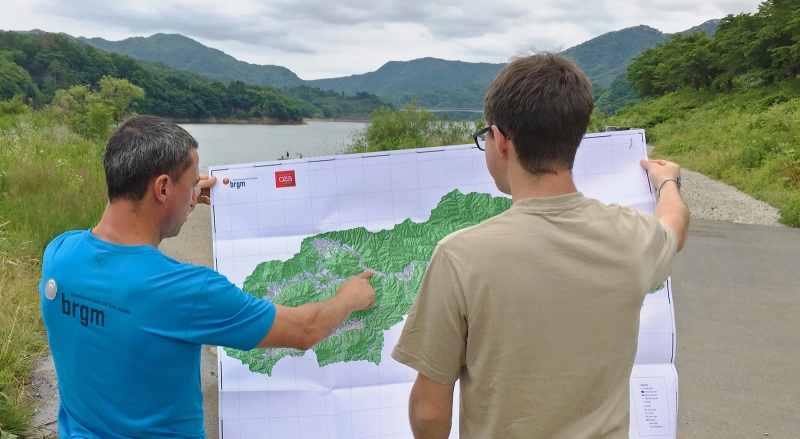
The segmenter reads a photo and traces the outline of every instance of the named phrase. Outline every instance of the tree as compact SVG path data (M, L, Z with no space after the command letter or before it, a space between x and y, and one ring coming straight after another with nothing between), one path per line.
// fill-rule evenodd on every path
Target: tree
M628 68L628 78L632 87L641 97L658 96L671 92L683 87L691 87L697 89L709 87L720 72L718 68L712 63L711 40L704 32L698 32L688 35L676 35L669 41L661 43L643 52L639 57L635 58Z
M101 102L113 109L113 118L115 122L120 123L124 120L131 102L135 99L144 99L144 90L124 79L119 79L108 76L103 76L100 80L100 86L99 97Z
M418 107L413 103L405 105L401 110L393 110L385 106L373 112L371 122L362 130L354 133L349 152L371 152L468 143L472 142L471 134L483 127L484 121L468 122L462 122L455 120L440 120L433 114Z
M767 0L759 6L759 11L754 15L762 24L756 35L756 40L752 46L749 55L754 58L758 57L761 61L761 66L764 70L762 76L768 82L775 82L797 76L800 72L800 2L796 0Z
M127 80L108 77L103 77L100 81L100 91L93 91L86 85L73 86L68 89L57 90L51 106L51 111L65 119L72 130L88 139L95 141L103 141L109 136L115 122L120 123L126 114L130 102L134 99L145 97L142 89L131 84Z
M737 16L729 15L721 20L710 46L710 50L713 54L714 62L720 72L713 82L715 89L733 89L735 79L745 74L756 65L748 56L749 48L755 39L755 35L761 25L759 19L749 14L741 14Z
M28 96L32 98L39 98L39 91L28 72L14 62L12 54L3 50L0 54L0 99L10 99L17 95Z

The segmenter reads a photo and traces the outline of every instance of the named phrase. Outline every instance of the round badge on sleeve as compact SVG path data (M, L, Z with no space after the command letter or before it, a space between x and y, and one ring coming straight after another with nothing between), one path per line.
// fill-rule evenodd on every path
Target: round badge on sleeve
M45 286L45 295L49 300L53 300L56 297L58 289L55 280L51 278L47 282Z

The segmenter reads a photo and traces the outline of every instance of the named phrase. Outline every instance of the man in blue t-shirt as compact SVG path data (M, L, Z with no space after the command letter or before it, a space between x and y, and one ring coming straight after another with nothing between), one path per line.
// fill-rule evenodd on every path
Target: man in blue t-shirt
M58 378L60 400L58 420L60 438L152 437L204 438L200 368L201 344L222 345L244 350L269 347L309 348L339 328L351 312L368 308L374 303L375 293L367 281L371 273L362 273L343 284L334 297L324 302L306 304L296 308L283 307L248 295L213 270L177 262L163 255L157 248L163 238L175 236L200 198L208 200L208 189L216 181L198 173L197 142L185 130L166 120L150 116L137 116L123 123L110 138L104 156L109 201L101 220L93 230L67 232L54 239L45 250L40 288L42 312Z

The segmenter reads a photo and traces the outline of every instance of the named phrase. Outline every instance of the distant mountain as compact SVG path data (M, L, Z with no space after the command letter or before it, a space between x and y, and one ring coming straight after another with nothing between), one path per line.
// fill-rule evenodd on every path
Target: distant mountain
M337 78L324 79L305 81L311 85L326 90L349 93L361 91L367 91L381 95L394 95L404 93L411 93L415 94L456 87L470 82L492 80L505 64L473 63L458 61L450 61L434 58L422 58L409 61L390 61L374 72Z
M562 53L572 58L576 63L587 75L594 84L601 87L610 86L619 75L624 74L632 59L640 54L645 50L671 38L672 34L668 34L647 26L642 25L607 33L566 50ZM699 31L703 31L710 35L714 34L720 20L710 20L702 24L678 33L687 35Z
M616 77L625 72L633 57L637 56L646 49L668 39L669 35L647 26L643 25L607 33L565 50L563 54L570 57L586 74L595 85L604 86L610 85Z
M697 32L702 31L711 36L715 33L719 25L720 21L719 19L713 19L705 22L700 25L696 26L684 31L677 33L678 34L688 35Z
M238 60L222 51L208 47L190 38L176 34L159 34L148 37L136 37L118 41L110 41L99 38L77 38L80 41L106 51L129 56L143 61L160 62L172 68L188 71L225 82L229 82L239 80L252 85L264 85L277 88L301 86L304 82L298 76L287 68L280 66L252 64Z
M239 80L250 84L289 88L305 85L347 94L362 92L375 93L399 106L414 99L424 108L470 108L482 106L486 87L505 64L475 63L428 58L405 61L390 61L374 72L342 77L303 81L288 69L278 66L248 64L184 36L173 34L157 34L149 37L137 37L115 42L97 38L79 38L79 40L104 50L126 55L145 61L161 62L170 67L195 73L226 82ZM669 39L671 35L643 25L606 33L562 52L572 58L598 88L610 87L620 75L624 75L631 60L646 49ZM711 36L716 30L720 20L711 20L679 33L687 34L703 30ZM33 34L42 32L34 29ZM617 94L628 95L627 91ZM625 85L617 80L618 85Z
M430 94L438 91L453 90L445 93L448 101L460 100L453 95L465 90L465 85L473 83L491 81L505 64L473 63L458 61L449 61L433 58L423 58L404 62L396 61L388 62L376 71L352 76L305 81L309 84L327 90L350 93L365 91L383 96L392 96L391 100L397 103L400 96L418 95L419 104L437 99ZM642 25L604 34L563 51L564 55L571 57L587 75L593 83L599 86L610 86L616 77L625 72L633 57L637 56L646 49L670 38L671 34L664 33L650 27ZM712 35L720 20L711 20L682 32L686 34L701 30ZM470 101L475 104L478 100L473 96ZM469 91L475 87L466 87ZM479 97L482 106L482 96Z

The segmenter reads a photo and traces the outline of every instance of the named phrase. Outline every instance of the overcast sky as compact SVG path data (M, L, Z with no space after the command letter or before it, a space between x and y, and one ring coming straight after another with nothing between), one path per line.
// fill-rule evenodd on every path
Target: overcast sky
M125 1L80 0L0 0L0 30L27 30L34 29L115 40L158 33L179 33L247 62L286 66L303 79L335 77L374 71L388 61L433 57L474 62L506 62L509 57L530 47L542 49L566 49L604 33L642 24L670 33L681 31L709 20L731 14L755 12L760 2L756 0L498 0L491 1L463 0L222 0L147 0Z

